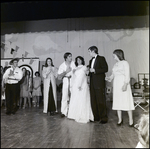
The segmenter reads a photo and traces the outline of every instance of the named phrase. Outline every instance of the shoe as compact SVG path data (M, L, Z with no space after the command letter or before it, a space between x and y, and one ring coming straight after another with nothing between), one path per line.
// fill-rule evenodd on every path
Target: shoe
M50 112L50 116L54 116L54 112Z
M130 125L129 123L129 127L134 127L134 122Z
M100 120L99 123L104 124L108 123L106 122L108 121Z
M58 111L53 112L56 114L58 114Z
M61 118L65 117L65 115L63 114L61 114Z
M117 126L121 126L123 123L123 118L122 121L119 123L117 123Z

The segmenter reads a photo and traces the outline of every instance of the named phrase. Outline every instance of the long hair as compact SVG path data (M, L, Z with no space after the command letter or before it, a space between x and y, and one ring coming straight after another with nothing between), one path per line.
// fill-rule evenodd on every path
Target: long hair
M83 57L79 56L78 55L75 59L75 65L78 66L77 60L78 58L83 62L80 64L85 65L85 62Z
M113 54L114 54L118 57L120 61L125 60L124 55L124 54L123 50L119 49L115 49L117 50L114 50Z
M93 51L97 54L98 54L98 48L96 46L92 46L88 48L88 50Z
M51 60L51 66L54 66L53 63L52 59L49 57L48 57L45 62L45 67L48 67L47 61L50 60Z
M65 62L66 60L69 55L73 55L69 52L68 52L64 54L64 56Z

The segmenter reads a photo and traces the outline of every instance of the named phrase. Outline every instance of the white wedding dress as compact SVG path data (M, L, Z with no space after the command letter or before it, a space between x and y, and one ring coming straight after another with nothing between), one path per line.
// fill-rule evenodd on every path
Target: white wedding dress
M93 114L91 109L90 96L89 87L87 81L86 70L87 70L86 66L81 65L77 67L75 72L74 73L72 77L71 86L71 95L69 107L68 116L66 116L70 119L73 119L78 122L82 123L86 123L90 121L94 121L94 119ZM82 88L80 91L78 87L80 87Z

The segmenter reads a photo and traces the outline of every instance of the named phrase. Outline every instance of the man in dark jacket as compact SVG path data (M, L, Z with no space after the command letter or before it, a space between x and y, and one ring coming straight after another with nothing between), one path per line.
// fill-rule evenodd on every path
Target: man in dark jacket
M105 93L105 74L108 70L108 66L106 61L104 57L98 55L98 48L95 46L91 46L88 50L89 53L92 58L89 62L89 67L90 67L89 71L90 81L90 87L91 105L94 117L94 121L99 121L99 123L103 124L107 123L108 119L107 114L106 102Z

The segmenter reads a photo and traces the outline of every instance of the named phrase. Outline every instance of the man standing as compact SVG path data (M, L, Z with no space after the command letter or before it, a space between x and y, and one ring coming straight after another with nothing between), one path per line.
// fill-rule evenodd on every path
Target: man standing
M65 61L59 66L58 73L58 79L63 81L62 92L61 108L61 117L63 117L67 116L68 110L68 104L70 97L70 85L72 70L76 67L74 62L72 60L72 54L68 52L64 54L64 59Z
M108 119L107 114L106 104L105 91L105 74L108 70L108 66L106 61L104 57L98 55L98 48L95 46L90 46L88 50L89 54L92 58L89 62L89 67L90 67L89 71L90 79L90 87L91 105L94 117L94 121L98 121L103 124L107 123Z
M21 79L23 77L23 73L21 69L18 66L18 64L19 58L14 58L16 59L12 59L9 64L12 65L11 67L6 70L3 76L3 80L2 89L4 86L4 82L6 84L6 88L5 92L6 96L6 111L7 109L6 113L7 115L14 114L15 114L15 113L17 109L17 105L18 93L19 95L18 91L18 87L19 83L18 83Z

